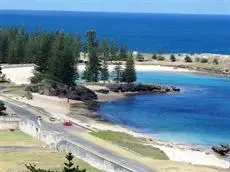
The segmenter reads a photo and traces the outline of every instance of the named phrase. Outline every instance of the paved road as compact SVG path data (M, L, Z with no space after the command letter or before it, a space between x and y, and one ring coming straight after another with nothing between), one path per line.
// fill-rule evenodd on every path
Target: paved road
M156 171L134 160L132 160L122 157L117 154L106 149L98 145L86 140L71 134L72 131L81 132L86 129L76 126L71 127L71 131L64 128L63 124L59 123L50 123L43 121L42 122L42 128L49 130L56 131L62 133L73 141L78 143L80 145L88 150L90 150L99 155L109 160L134 170L134 171L141 172L154 172ZM23 107L4 101L5 105L13 110L18 116L22 118L26 118L34 121L36 120L36 116L37 114L30 112L32 111L25 110L25 108L30 108L25 106Z

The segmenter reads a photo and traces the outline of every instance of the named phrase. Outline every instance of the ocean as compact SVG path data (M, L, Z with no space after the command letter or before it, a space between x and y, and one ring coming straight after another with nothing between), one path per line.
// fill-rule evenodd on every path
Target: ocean
M21 26L31 31L41 28L43 29L52 30L62 29L67 32L76 33L81 33L84 37L85 32L91 29L96 30L101 38L105 37L117 40L118 42L127 44L130 49L142 52L157 53L207 53L230 54L230 15L193 15L171 14L158 14L112 13L86 12L74 12L30 11L4 11L0 11L0 25L9 26Z

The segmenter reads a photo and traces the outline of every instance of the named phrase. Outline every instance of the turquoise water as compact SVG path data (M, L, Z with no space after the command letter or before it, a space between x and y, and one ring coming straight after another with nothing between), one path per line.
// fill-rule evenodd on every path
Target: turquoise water
M107 119L115 123L130 127L140 132L144 132L162 140L179 142L191 144L209 145L226 144L230 144L230 78L194 74L158 72L145 72L143 73L138 73L138 82L150 82L173 85L181 88L181 92L173 94L150 94L131 96L124 99L106 103L100 105L99 111L105 119Z

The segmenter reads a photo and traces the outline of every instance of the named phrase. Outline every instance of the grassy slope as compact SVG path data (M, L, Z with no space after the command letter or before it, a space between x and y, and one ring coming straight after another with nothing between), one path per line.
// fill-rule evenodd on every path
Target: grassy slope
M20 131L13 131L13 132L5 130L0 130L0 146L42 146L46 145L44 143L32 138L28 135Z
M65 159L65 154L63 153L59 153L55 151L49 150L43 150L41 151L0 151L0 162L0 171L2 172L6 172L10 171L14 172L20 172L25 170L25 164L36 164L39 168L60 170L63 166L63 164L66 160ZM87 172L96 172L100 171L92 167L88 164L78 159L75 159L74 162L77 165L79 165L80 169L85 168L87 169Z
M127 149L121 149L120 146L115 145L117 144L111 144L112 141L107 140L103 140L106 138L104 137L111 139L111 135L114 135L114 133L110 134L107 134L110 136L105 136L107 132L103 132L103 135L104 139L94 136L92 135L96 135L95 133L86 135L81 135L77 134L77 135L93 142L110 150L115 152L120 155L140 162L148 166L156 169L161 172L188 172L186 171L193 172L230 172L229 170L225 170L217 169L209 167L195 165L187 164L189 163L176 162L168 160L159 160L144 156L143 156L132 151L132 152L125 150ZM119 137L117 137L117 135L115 140L122 138L128 139L127 138L127 134L123 133L118 133ZM130 141L130 136L128 138Z
M152 146L144 145L141 140L133 137L133 136L124 133L116 132L104 131L101 131L97 132L92 132L91 134L102 139L110 141L113 143L123 147L129 150L137 153L143 155L141 156L150 157L154 159L164 160L168 160L168 157L162 151L157 148L153 148Z

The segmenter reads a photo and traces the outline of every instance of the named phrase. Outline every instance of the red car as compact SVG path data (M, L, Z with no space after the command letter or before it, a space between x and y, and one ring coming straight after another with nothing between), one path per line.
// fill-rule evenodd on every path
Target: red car
M64 122L64 126L73 126L73 124L70 120L69 122Z

